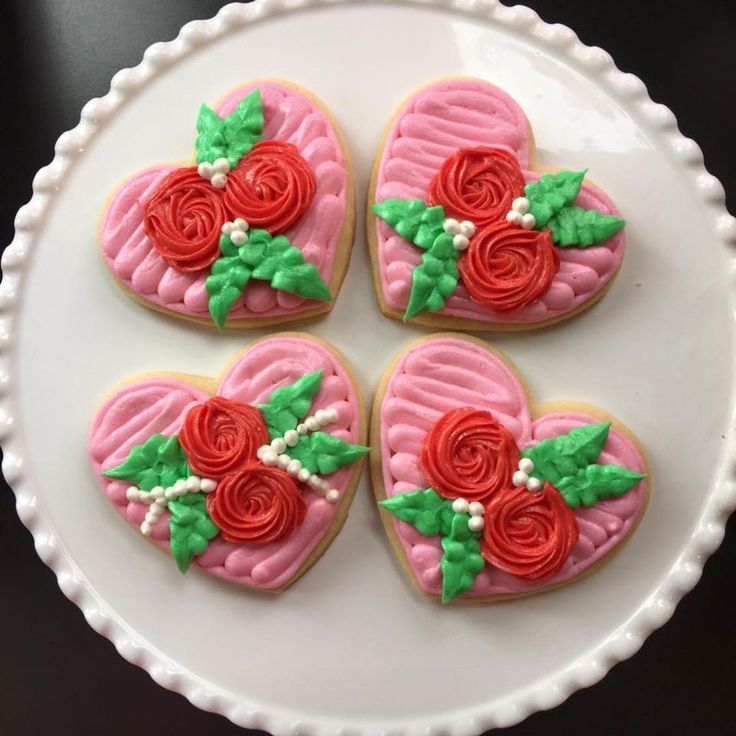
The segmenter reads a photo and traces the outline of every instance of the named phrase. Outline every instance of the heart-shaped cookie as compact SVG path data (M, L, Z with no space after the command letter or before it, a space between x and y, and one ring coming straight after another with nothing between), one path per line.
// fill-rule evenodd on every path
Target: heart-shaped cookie
M287 82L255 81L236 88L213 110L203 104L194 133L194 114L192 123L195 157L189 164L158 164L132 175L113 194L104 207L99 236L103 260L117 283L134 299L151 308L208 325L256 328L330 311L347 268L354 234L354 185L349 155L335 123L323 105L308 92Z
M574 402L536 404L529 399L511 363L478 339L442 332L411 344L389 367L379 387L373 407L371 476L385 528L406 571L422 593L448 601L454 598L488 600L533 594L574 580L608 557L635 529L647 505L649 484L645 456L636 438L614 418L597 409Z
M191 564L213 575L254 588L278 592L292 583L319 558L342 526L351 503L365 452L365 415L360 392L345 362L328 344L301 333L284 333L255 342L239 355L218 380L179 374L163 374L126 383L105 400L95 418L88 443L93 470L103 492L136 532L171 553L183 573Z
M409 96L394 116L376 157L368 195L367 233L379 306L387 316L412 320L429 326L481 330L531 329L563 320L590 306L602 296L621 266L625 248L624 223L612 201L585 178L586 171L544 171L536 163L531 127L519 105L500 88L479 79L459 78L434 83Z

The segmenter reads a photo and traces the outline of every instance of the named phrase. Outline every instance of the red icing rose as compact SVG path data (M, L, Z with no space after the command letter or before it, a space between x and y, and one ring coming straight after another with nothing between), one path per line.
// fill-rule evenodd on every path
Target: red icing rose
M487 562L508 573L527 580L539 580L550 577L559 571L567 559L578 538L579 532L575 516L557 490L546 482L540 492L532 492L523 487L507 487L495 494L486 505L481 553Z
M550 231L526 230L503 221L487 226L476 233L472 239L470 245L460 258L458 264L463 282L473 301L500 312L509 312L517 310L534 301L547 292L559 267L559 257L553 245Z
M293 145L275 140L258 142L240 161L235 169L228 175L224 193L225 203L233 219L238 217L246 220L250 226L263 228L274 234L285 230L300 219L313 200L316 189L315 177L311 168Z
M306 512L306 505L292 477L281 469L263 466L258 463L252 463L239 472L227 476L220 481L215 491L207 496L207 509L213 521L220 529L224 540L239 543L261 543L272 542L286 538L303 522Z
M229 219L225 210L222 191L212 186L210 182L199 175L195 167L175 169L161 181L153 195L144 205L144 229L154 247L168 265L182 272L193 272L205 269L218 258L222 224Z
M461 149L445 160L429 187L430 204L442 205L447 215L463 220L471 220L478 228L490 223L503 221L510 210L513 200L524 195L525 181L516 157L503 149L483 147Z
M517 468L520 456L519 451L511 434L487 412L470 408L460 408L449 411L438 420L425 439L420 452L420 461L423 472L432 488L441 496L452 499L461 497L471 501L485 501L502 488L509 484L513 473Z
M184 424L178 436L193 471L206 478L219 479L242 468L245 464L255 459L258 448L269 442L269 437L261 412L257 408L217 396L193 408L187 413Z

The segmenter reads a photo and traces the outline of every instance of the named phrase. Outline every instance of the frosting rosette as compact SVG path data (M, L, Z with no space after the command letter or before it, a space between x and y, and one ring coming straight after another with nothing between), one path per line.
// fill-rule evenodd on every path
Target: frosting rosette
M437 421L424 440L420 454L421 467L431 487L440 495L449 499L464 498L470 501L486 501L501 489L509 485L519 462L519 451L513 438L506 428L493 418L490 412L467 407L450 410Z
M199 175L195 167L177 168L167 175L144 205L144 229L153 246L168 265L182 272L196 272L209 267L220 255L219 245L222 226L228 219L223 200L223 193Z
M462 148L445 160L429 186L429 200L432 205L442 205L448 216L471 221L478 227L504 220L511 207L513 200L524 195L525 181L516 157L505 149L486 147Z
M228 176L224 192L224 201L233 218L243 218L253 227L263 228L274 234L282 232L298 221L313 201L316 190L316 181L312 169L294 145L276 140L266 140L255 144Z
M460 274L467 290L473 300L500 312L508 312L516 310L531 303L548 291L559 266L559 257L554 247L550 231L527 230L503 221L485 227L474 235L470 246L460 258L458 264Z
M284 470L255 463L245 467L242 471L227 476L220 481L216 490L207 497L207 509L213 521L219 528L224 539L238 543L261 543L274 542L288 537L303 521L306 513L306 505L295 482Z
M241 468L247 463L255 459L258 448L269 442L269 436L260 410L252 406L217 396L193 408L187 414L178 438L186 453L191 469L202 476L218 480Z
M548 483L544 484L539 492L528 491L525 487L508 487L495 494L486 505L481 554L487 562L508 573L527 580L540 580L550 577L560 570L578 539L579 531L574 514L558 491Z

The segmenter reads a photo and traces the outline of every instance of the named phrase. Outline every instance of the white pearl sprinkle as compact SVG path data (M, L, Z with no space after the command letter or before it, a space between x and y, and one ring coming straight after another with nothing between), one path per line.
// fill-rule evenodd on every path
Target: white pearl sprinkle
M230 170L230 164L227 158L222 157L217 159L213 162L213 168L215 173L227 174Z
M257 458L262 460L265 454L270 452L271 450L271 446L269 445L264 445L260 447L259 447L256 453Z
M533 461L529 458L524 457L519 460L518 467L519 470L527 474L529 474L533 471L534 467Z
M469 238L473 236L476 233L477 229L474 223L467 220L460 223L460 233L465 236Z
M461 251L467 249L469 244L469 240L466 236L461 234L458 234L453 237L453 247L457 250Z
M333 489L329 490L325 496L326 500L330 503L335 503L340 499L340 494L338 490L333 488Z
M198 476L193 475L188 477L186 481L186 486L188 491L192 492L196 492L200 490L200 486L201 480Z
M452 508L455 513L467 513L469 509L469 504L467 500L463 498L456 498L452 504Z
M226 183L226 175L222 173L217 173L212 176L210 181L215 188L221 189L225 187Z
M141 525L140 529L142 534L145 536L149 536L151 532L151 526L149 522L145 521L141 524Z
M243 230L239 230L235 229L230 236L230 238L233 244L239 246L243 245L248 242L248 236Z
M126 496L129 501L138 501L139 497L139 489L135 486L130 486L126 491Z
M202 492L209 493L215 490L217 486L217 482L212 479L205 479L207 478L201 480L200 488Z
M288 430L284 435L284 441L288 447L293 447L297 445L299 440L299 433L294 430Z
M298 473L297 477L300 482L307 482L311 478L311 474L309 470L303 467Z
M521 223L522 228L529 230L533 229L536 225L536 221L534 217L531 213L526 213L521 218Z
M322 490L323 486L323 481L316 475L312 475L307 482L310 487L315 490Z
M232 222L227 222L223 224L221 231L223 235L229 236L232 234L235 228Z
M150 508L148 514L154 520L161 516L163 512L165 507L157 503L153 503Z
M519 487L525 486L529 478L527 474L520 470L514 472L512 478L512 482L514 486Z
M286 468L287 472L292 475L296 476L301 472L302 468L301 462L297 459L291 459L288 464Z
M156 486L150 490L150 497L154 499L159 499L163 497L164 493L164 488L160 486Z
M268 466L272 466L276 464L278 455L275 451L269 448L269 452L264 452L260 459L264 465Z
M514 210L510 210L506 216L506 220L511 223L517 225L521 225L522 215L518 212Z
M460 223L456 219L452 218L446 218L443 224L443 230L447 233L453 235L457 235L460 231Z
M297 425L296 430L298 434L303 435L307 434L308 430L306 425L305 423L301 423Z
M532 477L527 480L526 487L529 491L535 492L540 491L542 486L542 482L538 478Z
M339 417L339 413L337 409L333 408L326 410L327 415L329 423L334 423L338 421Z
M174 483L173 488L177 495L184 493L187 489L187 483L186 479L179 479Z
M173 485L165 490L164 497L167 501L172 500L178 496L179 494Z
M482 516L485 510L483 504L477 501L469 503L469 513L473 516Z
M286 448L286 444L283 438L279 438L272 439L271 446L272 450L277 454L281 454L285 452Z
M197 171L199 175L203 178L211 180L215 173L214 168L209 162L203 162L199 164Z
M315 416L310 416L305 420L305 424L308 431L313 432L320 428L320 425Z
M529 212L530 207L530 203L527 197L519 197L514 199L512 203L512 210L516 211L523 215Z
M325 426L331 423L328 411L323 409L319 409L315 414L315 418L320 425L321 426Z
M468 521L468 526L471 531L476 532L481 531L484 527L484 520L482 516L472 516Z
M283 469L286 469L291 461L291 459L286 455L278 455L277 462L277 466Z
M234 224L237 229L248 232L249 228L249 223L242 218L237 218L234 220Z

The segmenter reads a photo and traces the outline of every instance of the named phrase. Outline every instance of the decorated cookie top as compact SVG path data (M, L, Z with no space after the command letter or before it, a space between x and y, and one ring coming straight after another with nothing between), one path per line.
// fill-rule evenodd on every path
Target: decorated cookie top
M499 89L479 80L451 80L430 86L413 96L400 112L387 139L378 164L373 212L381 222L376 232L381 295L390 308L402 307L405 320L427 312L490 323L529 324L555 319L572 312L594 296L617 269L622 253L613 259L599 253L583 258L576 254L609 245L617 250L623 245L612 240L625 225L608 200L584 182L586 171L562 170L541 174L528 170L531 144L526 118L513 100ZM414 254L394 241L395 235L419 250Z
M168 547L182 573L195 561L207 570L209 558L256 556L275 549L282 561L310 550L335 517L332 509L343 502L351 475L340 473L360 460L369 449L355 440L361 434L354 390L345 373L324 348L305 339L271 338L247 351L223 379L219 394L212 396L172 379L153 379L125 387L101 408L90 438L90 453L101 482L113 499L119 499L141 533ZM258 577L242 581L260 587L281 587L284 575L267 575L264 569ZM304 360L301 376L294 380L294 361ZM217 552L207 553L213 543ZM239 568L233 561L230 573ZM306 524L306 534L297 533Z
M610 423L578 412L552 412L530 421L525 394L515 376L497 356L474 342L458 337L428 339L409 349L390 378L380 408L380 447L383 475L379 487L380 505L401 522L395 528L420 587L431 593L440 592L445 603L458 596L489 597L530 592L571 579L609 552L628 532L643 507L644 463L634 444Z
M248 85L232 93L216 111L202 104L196 124L195 159L191 165L158 167L138 174L123 185L107 208L101 231L103 252L107 265L125 286L151 305L189 317L210 319L221 330L228 320L283 318L333 298L328 285L349 221L349 176L340 142L327 114L305 93L284 84L265 82Z

